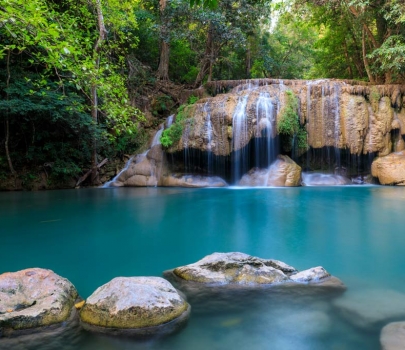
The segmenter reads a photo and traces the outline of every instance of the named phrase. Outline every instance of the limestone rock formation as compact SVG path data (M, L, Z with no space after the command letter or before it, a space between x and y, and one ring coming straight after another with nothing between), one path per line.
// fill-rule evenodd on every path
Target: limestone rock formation
M169 187L190 187L194 188L211 187L224 187L228 185L224 180L219 177L215 176L188 175L178 174L174 174L167 176L163 177L162 186Z
M398 152L392 153L384 157L380 157L374 160L371 168L373 176L378 178L379 182L384 185L405 185L405 151Z
M0 275L0 336L6 336L20 330L31 329L57 324L61 324L69 318L74 310L74 304L78 294L74 286L66 279L49 270L37 268L31 268L12 273L4 273Z
M301 182L301 168L292 160L287 156L283 155L279 155L277 160L267 169L259 169L255 168L251 170L243 176L239 183L240 186L268 186L283 187L300 186Z
M196 263L176 268L173 271L174 275L184 280L201 283L220 284L254 285L289 284L297 283L302 284L321 284L328 281L332 276L325 270L321 266L300 272L298 272L295 268L277 260L269 259L264 259L237 252L230 253L214 253L205 257ZM337 286L342 287L341 281Z
M390 323L383 328L381 332L380 339L382 350L403 350L405 347L405 322L394 322Z
M308 133L308 145L313 148L321 148L327 146L349 149L350 153L359 155L375 152L382 156L391 152L392 147L390 131L399 129L401 134L405 135L405 120L404 103L405 87L397 85L374 86L361 82L333 80L317 80L311 81L262 79L243 82L217 82L213 84L236 86L231 92L200 100L191 108L186 111L189 117L180 142L169 150L173 152L188 148L210 151L219 156L225 156L246 146L252 138L263 137L263 132L275 138L278 125L286 103L286 93L291 90L299 102L298 112L301 124L305 126Z
M166 169L165 156L161 144L156 144L146 152L130 159L124 169L109 183L107 187L121 187L125 186L134 187L151 187L161 185L162 176Z
M119 330L127 331L131 334L147 334L162 330L158 327L166 324L173 327L173 322L182 321L187 318L189 311L189 305L178 293L174 287L167 281L158 277L117 277L106 284L100 287L88 298L80 313L81 320L84 328L95 331L102 332L113 332Z
M359 327L366 329L375 329L382 326L388 322L395 320L405 319L405 294L390 290L380 289L382 290L366 290L347 293L342 297L334 301L334 305L339 313L350 322Z

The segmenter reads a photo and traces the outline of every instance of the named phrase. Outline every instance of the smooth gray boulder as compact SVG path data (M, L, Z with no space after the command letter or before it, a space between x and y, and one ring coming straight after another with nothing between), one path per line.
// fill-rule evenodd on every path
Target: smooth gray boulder
M80 313L82 324L84 328L92 331L121 334L126 332L129 334L152 334L166 331L161 326L168 324L170 325L170 330L175 328L174 325L187 319L190 307L184 299L170 283L162 278L158 277L117 277L106 284L98 288L86 301Z
M31 268L12 273L4 273L0 275L0 337L10 335L16 331L19 331L60 324L69 319L75 311L74 304L79 295L71 282L50 270L37 268Z
M383 328L381 332L380 339L382 350L405 350L405 322L394 322L390 323Z
M397 320L405 319L405 294L392 290L377 289L373 290L366 290L346 293L343 297L335 300L333 304L343 317L356 326L366 329L373 329L378 328L389 322Z
M343 287L343 283L336 278L332 277L324 268L318 267L299 272L295 268L277 260L269 259L264 259L237 252L229 253L214 253L205 257L199 261L195 263L173 269L173 274L181 279L200 283L217 284L259 285L282 284L322 284L332 279L336 282L336 286Z

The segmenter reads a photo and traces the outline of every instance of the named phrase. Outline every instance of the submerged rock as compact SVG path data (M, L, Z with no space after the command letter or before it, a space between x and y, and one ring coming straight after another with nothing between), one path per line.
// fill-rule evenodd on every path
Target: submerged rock
M334 301L334 305L343 317L356 326L366 329L374 329L380 327L384 324L391 321L405 319L405 294L390 290L369 290L365 291L359 291L345 294L344 296Z
M378 178L379 182L384 185L405 185L405 151L398 152L392 153L386 156L375 159L372 165L371 170L373 176Z
M329 284L329 286L336 286L340 288L344 288L342 283L338 279L334 278L325 270L321 266L300 272L298 272L295 268L277 260L269 259L263 259L236 252L231 253L214 253L205 257L196 263L176 268L173 270L173 274L181 279L200 283L219 284L253 285L290 284L320 284L327 283L331 280L340 282L335 284Z
M283 187L300 186L301 182L301 169L290 157L283 155L279 155L277 160L267 169L261 169L255 168L251 170L243 176L239 183L240 186L268 186Z
M175 174L163 177L162 186L171 187L193 187L197 188L206 187L225 187L229 185L221 178L216 176L187 175L179 174Z
M16 331L31 329L41 330L41 327L58 324L62 325L64 321L68 320L72 313L75 312L74 305L77 298L78 294L74 286L66 279L49 270L37 268L33 268L11 273L4 273L0 275L0 337L10 335Z
M405 349L405 322L395 322L387 324L382 330L380 337L380 342L383 350L401 350Z
M333 174L311 173L302 173L302 186L330 186L347 185L352 184L352 181L348 178L344 176L340 175Z
M171 331L187 319L189 311L189 305L169 282L159 277L117 277L106 284L98 288L87 300L80 313L83 327L89 330L107 333L126 334L150 334Z

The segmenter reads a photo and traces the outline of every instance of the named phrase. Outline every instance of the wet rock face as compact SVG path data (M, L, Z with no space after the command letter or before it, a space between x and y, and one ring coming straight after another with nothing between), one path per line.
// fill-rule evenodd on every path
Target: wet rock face
M405 185L405 150L404 151L392 153L386 156L375 159L372 165L371 170L373 176L378 178L379 182L384 185Z
M331 277L329 273L321 267L314 268L300 272L298 272L295 268L277 260L269 259L264 259L237 252L231 253L214 253L205 257L196 263L180 267L173 270L174 275L184 280L202 283L231 284L248 285L265 285L286 283L312 284L310 283L321 284L328 281Z
M405 322L394 322L390 323L383 328L381 332L380 339L382 350L403 350L405 346Z
M102 331L105 329L137 329L148 328L162 325L179 318L188 312L189 306L185 300L181 297L173 286L167 281L158 277L118 277L100 287L87 299L85 304L81 310L80 315L84 327L91 330Z
M287 156L279 155L277 160L267 169L259 169L255 168L251 170L243 176L239 183L240 186L271 186L284 187L301 186L301 167L299 166Z
M125 186L134 187L151 187L161 185L161 181L162 175L166 168L165 158L161 143L151 147L146 153L138 155L130 160L126 167L121 172L110 185L112 187L121 187Z
M376 152L381 156L389 154L392 148L390 133L392 129L399 129L401 134L405 134L405 117L403 97L404 91L403 86L394 85L382 86L370 86L342 81L325 79L312 81L286 80L288 81L274 80L263 82L260 86L253 80L235 88L229 93L198 101L193 107L188 109L189 122L184 129L182 140L169 151L177 151L188 148L210 151L219 156L226 156L246 146L252 138L261 137L264 131L273 138L277 133L277 124L280 120L286 103L286 93L290 89L299 100L299 119L308 131L308 143L312 148L333 147L350 150L350 153L359 155Z
M78 294L74 286L66 279L61 277L50 270L37 268L33 268L11 273L4 273L0 275L0 334L6 335L14 330L21 330L47 326L60 323L68 319L72 312L73 307Z
M223 180L219 177L215 176L188 175L178 174L174 174L169 176L165 176L162 181L162 186L169 187L189 187L193 188L212 187L224 187L229 185Z

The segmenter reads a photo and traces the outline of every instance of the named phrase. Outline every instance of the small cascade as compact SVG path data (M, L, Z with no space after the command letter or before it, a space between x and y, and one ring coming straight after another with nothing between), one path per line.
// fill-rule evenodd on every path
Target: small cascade
M173 114L169 116L168 115L166 122L166 128L168 128L173 124L174 118L175 115Z
M271 162L274 157L274 144L273 125L275 122L274 105L270 95L268 92L261 92L258 98L256 105L256 127L255 150L255 163L256 167L261 167L263 157L263 153L265 153L265 166L267 167ZM263 134L264 134L265 142L264 148L262 145Z
M119 181L120 176L127 171L133 160L134 160L135 156L133 156L129 158L124 167L113 179L103 184L102 188L115 187L114 184L115 183L118 181ZM146 154L146 152L142 154L145 156Z
M249 95L239 96L238 103L233 114L232 127L232 138L233 142L232 146L234 154L234 174L233 172L234 179L240 179L244 172L248 171L248 163L247 156L243 147L246 139L248 139L248 132L247 119L246 108Z
M211 115L210 111L209 104L207 101L204 105L204 113L206 116L206 132L207 152L207 169L209 174L212 173L213 167L213 155L211 151L212 143L213 130L211 120Z
M341 166L341 158L339 144L341 130L340 125L340 103L339 98L341 93L339 84L334 84L334 94L333 98L334 114L335 112L334 119L334 132L335 146L334 144L335 150L335 155L336 165L339 169Z
M160 139L164 130L164 124L162 124L159 129L154 136L152 140L152 142L150 148L151 148L159 144L161 144Z

